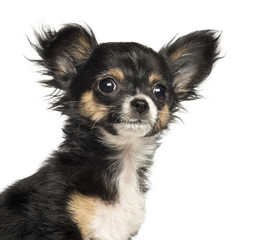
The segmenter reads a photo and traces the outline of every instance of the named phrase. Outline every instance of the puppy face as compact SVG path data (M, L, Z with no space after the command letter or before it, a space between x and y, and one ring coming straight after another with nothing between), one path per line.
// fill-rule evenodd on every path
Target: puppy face
M219 37L215 37L215 32L208 30L191 33L172 42L165 46L158 52L137 43L110 43L98 44L92 31L77 25L68 25L56 32L49 29L37 35L39 45L33 45L43 59L37 62L45 68L44 74L50 75L53 79L42 82L48 86L61 89L61 93L53 104L54 108L83 124L91 128L102 128L113 134L127 136L131 135L139 137L155 134L166 128L173 117L173 113L177 110L181 101L197 98L196 88L209 74L218 55L217 46Z
M80 102L80 114L88 120L93 127L102 127L109 131L113 132L120 135L130 135L143 136L160 130L166 128L171 116L170 112L170 108L175 99L169 77L169 69L163 57L157 54L151 49L135 43L108 43L97 46L92 53L85 65L81 67L72 87L74 92Z

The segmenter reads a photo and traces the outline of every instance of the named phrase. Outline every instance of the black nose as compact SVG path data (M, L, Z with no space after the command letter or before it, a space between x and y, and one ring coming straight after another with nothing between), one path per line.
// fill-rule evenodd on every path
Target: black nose
M145 100L141 99L133 99L135 100L131 101L131 105L136 111L137 112L140 114L144 114L148 112L149 111L149 107L148 103Z

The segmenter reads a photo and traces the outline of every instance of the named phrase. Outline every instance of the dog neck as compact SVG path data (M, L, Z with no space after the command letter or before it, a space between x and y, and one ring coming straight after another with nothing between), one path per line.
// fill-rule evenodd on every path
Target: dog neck
M145 193L148 189L148 171L152 163L152 159L155 151L158 146L159 135L148 137L124 136L114 135L100 128L91 129L83 125L79 125L74 121L67 121L64 129L65 139L59 150L59 154L64 152L67 159L67 152L71 159L66 161L70 167L64 167L69 171L73 170L76 174L76 178L70 180L81 193L98 196L103 200L110 202L117 201L121 196L121 189L129 186L140 192ZM90 183L90 188L88 188L88 183Z

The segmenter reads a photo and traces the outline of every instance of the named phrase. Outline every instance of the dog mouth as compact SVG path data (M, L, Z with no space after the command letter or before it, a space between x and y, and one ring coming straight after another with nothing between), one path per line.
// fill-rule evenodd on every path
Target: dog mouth
M138 121L134 121L136 122L123 122L119 124L119 127L122 127L128 129L134 130L138 130L146 128L150 128L153 126L149 123L145 123Z
M121 121L118 123L114 124L115 129L117 130L120 135L131 136L136 136L138 137L143 136L150 132L152 130L153 126L153 125L150 120L136 119L127 119L122 121Z
M134 126L132 125L138 126L153 125L153 121L149 117L141 118L134 118L130 116L123 115L120 119L121 120L117 123L121 125L126 125L130 126L130 125Z
M121 122L121 123L126 124L136 124L140 125L141 124L142 125L146 124L150 124L149 121L141 119L132 119L125 121Z

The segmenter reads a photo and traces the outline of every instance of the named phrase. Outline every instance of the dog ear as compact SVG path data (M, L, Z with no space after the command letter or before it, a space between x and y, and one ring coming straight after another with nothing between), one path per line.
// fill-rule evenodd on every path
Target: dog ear
M215 31L209 30L201 31L194 32L180 38L175 41L172 40L169 44L165 46L160 50L160 54L163 55L170 69L171 74L173 77L173 85L176 96L179 101L193 99L197 98L196 89L199 84L209 75L212 69L213 64L218 58L218 49L219 36L217 36Z
M70 85L72 79L76 76L78 67L82 64L85 63L93 49L97 46L97 42L94 35L92 31L89 27L86 29L79 25L75 24L66 25L57 32L52 30L48 27L44 27L41 33L35 33L37 38L38 44L32 44L42 59L36 61L39 65L43 66L45 70L43 74L51 77L52 78L41 82L46 86L58 88L62 90L66 90Z

